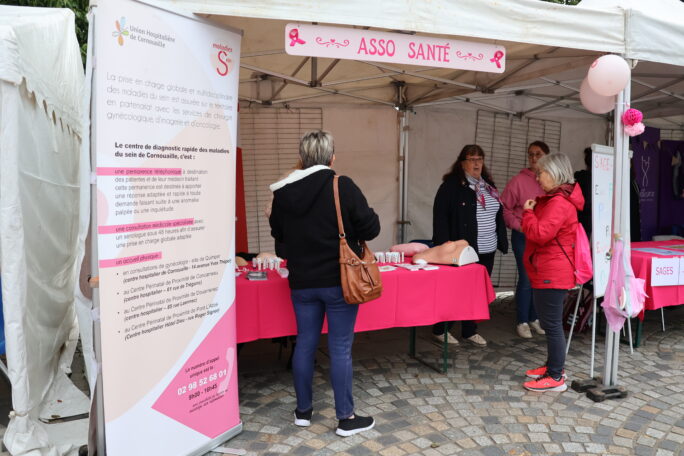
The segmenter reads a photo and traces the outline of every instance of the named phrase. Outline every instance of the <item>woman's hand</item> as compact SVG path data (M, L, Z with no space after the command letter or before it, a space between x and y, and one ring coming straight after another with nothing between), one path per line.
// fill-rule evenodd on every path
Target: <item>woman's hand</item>
M524 204L523 209L526 210L533 210L536 204L536 201L531 199L528 199Z

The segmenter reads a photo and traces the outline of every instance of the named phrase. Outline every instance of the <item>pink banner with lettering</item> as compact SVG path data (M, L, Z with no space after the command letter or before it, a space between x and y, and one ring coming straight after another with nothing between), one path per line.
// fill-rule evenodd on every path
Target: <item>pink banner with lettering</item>
M337 27L290 23L285 27L285 51L291 55L311 56L341 59L361 60L470 70L486 72L501 73L505 72L505 47L499 45L403 34Z

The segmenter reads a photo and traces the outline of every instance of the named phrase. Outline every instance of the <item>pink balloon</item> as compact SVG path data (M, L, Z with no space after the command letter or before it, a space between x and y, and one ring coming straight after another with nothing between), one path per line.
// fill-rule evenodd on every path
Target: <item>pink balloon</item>
M590 112L597 114L604 114L610 112L615 108L616 98L615 96L603 96L598 94L593 91L588 82L588 78L585 78L582 82L580 89L580 99L583 106Z
M589 84L592 90L599 95L608 96L612 96L617 94L624 89L629 81L631 72L629 65L624 59L616 55L604 55L593 62L588 71L587 78Z

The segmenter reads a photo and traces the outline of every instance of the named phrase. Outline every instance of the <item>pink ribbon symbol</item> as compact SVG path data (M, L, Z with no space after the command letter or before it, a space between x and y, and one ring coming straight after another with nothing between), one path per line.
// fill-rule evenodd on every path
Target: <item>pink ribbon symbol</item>
M290 44L291 47L295 45L296 44L305 44L306 42L300 39L298 29L294 28L296 29L292 29L289 33L289 38L291 39Z
M504 53L503 52L499 50L500 51L496 51L493 58L489 60L491 61L489 62L493 62L496 64L497 68L501 68L501 65L500 60L504 57Z

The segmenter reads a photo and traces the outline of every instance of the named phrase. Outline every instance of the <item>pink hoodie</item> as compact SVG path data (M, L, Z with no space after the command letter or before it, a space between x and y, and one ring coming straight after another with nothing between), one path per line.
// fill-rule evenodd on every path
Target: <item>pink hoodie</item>
M546 195L537 181L535 173L527 168L524 168L508 182L501 196L501 201L504 205L503 216L507 227L518 231L522 231L521 225L522 221L523 207L524 203L529 199L534 199L539 196Z

